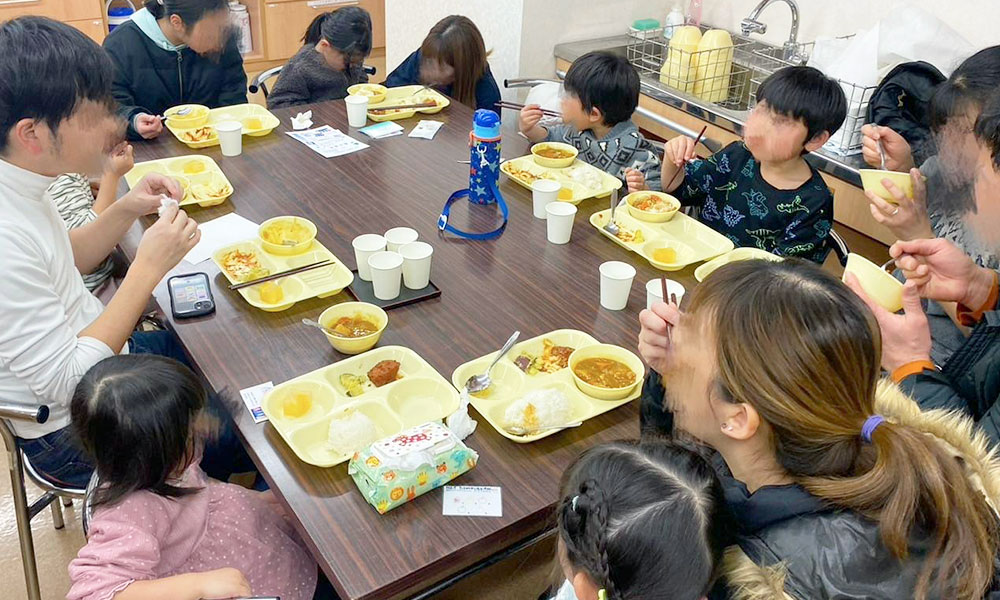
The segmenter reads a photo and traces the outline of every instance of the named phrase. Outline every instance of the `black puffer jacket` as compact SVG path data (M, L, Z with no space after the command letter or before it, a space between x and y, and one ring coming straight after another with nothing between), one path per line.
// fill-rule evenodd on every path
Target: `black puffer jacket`
M936 408L956 409L970 415L995 446L1000 444L1000 311L987 312L965 343L954 352L940 371L925 371L908 377L900 382L900 386L915 399L923 409Z
M723 571L727 586L713 595L711 600L816 600L823 599L854 600L895 600L911 598L928 547L925 541L917 538L911 542L909 558L900 562L881 543L877 524L856 513L827 506L798 485L768 486L750 494L744 484L735 479L720 456L714 453L711 459L722 482L727 504L739 526L736 545L728 550ZM994 507L1000 505L1000 464L981 434L969 435L971 428L966 419L943 411L921 412L914 402L889 382L880 386L876 401L878 413L895 422L904 422L943 437L950 450L965 462L972 479L981 481L984 493ZM643 435L671 435L673 418L663 407L663 389L660 376L651 370L643 389L641 413ZM1000 592L985 596L991 600L1000 600ZM946 600L932 593L927 600Z
M202 56L187 48L177 52L166 50L157 46L134 22L130 21L118 27L105 39L104 46L114 64L113 94L120 107L120 114L129 120L129 138L140 139L132 127L132 117L140 112L158 116L172 106L189 103L206 105L211 108L247 103L247 82L242 59L234 37L218 58Z

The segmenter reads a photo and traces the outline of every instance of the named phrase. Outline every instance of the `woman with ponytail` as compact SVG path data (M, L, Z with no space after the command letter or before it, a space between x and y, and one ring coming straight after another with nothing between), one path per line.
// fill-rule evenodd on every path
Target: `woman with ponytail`
M874 315L851 290L830 275L802 261L742 261L719 268L693 292L686 313L662 302L641 314L640 351L652 369L643 396L644 433L671 433L675 427L713 449L728 505L739 526L738 547L727 553L725 568L731 598L742 600L840 598L880 600L913 599L980 600L993 592L998 541L997 505L1000 498L1000 462L971 422L955 412L923 411L891 383L880 380L881 339Z
M128 121L128 134L131 139L153 139L163 131L161 116L166 109L181 104L200 104L212 108L246 103L247 83L242 59L231 22L227 0L145 0L143 8L133 14L130 21L114 30L105 40L104 46L115 66L113 93L120 106L120 112Z
M667 442L615 442L595 447L582 454L564 475L561 500L557 507L558 559L566 580L555 600L575 597L581 600L701 600L709 593L722 557L727 531L722 490L712 469L704 459L688 450Z
M340 99L346 97L348 86L369 81L363 69L363 61L370 54L372 47L372 25L369 13L360 7L347 7L319 15L312 22L303 37L304 45L282 70L277 82L268 98L268 108L277 108Z

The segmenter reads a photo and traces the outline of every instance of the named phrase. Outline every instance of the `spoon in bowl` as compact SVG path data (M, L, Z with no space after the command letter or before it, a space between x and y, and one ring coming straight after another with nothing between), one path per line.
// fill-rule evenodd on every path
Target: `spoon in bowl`
M492 384L490 374L495 365L509 352L511 348L516 342L521 332L516 330L499 351L496 357L485 373L472 376L466 381L465 388L471 394L482 392L489 388Z
M300 321L305 325L316 328L326 333L331 335L335 335L333 331L327 328L320 323L312 319L304 318Z

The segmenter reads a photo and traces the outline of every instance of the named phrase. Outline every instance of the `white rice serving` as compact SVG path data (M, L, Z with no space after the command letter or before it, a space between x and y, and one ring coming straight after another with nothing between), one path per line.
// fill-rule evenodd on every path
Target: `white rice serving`
M530 391L518 400L512 403L505 411L504 420L508 427L518 428L530 432L543 428L560 426L568 424L571 418L571 407L568 399L564 393L558 389L552 388L546 388Z
M365 414L356 410L348 410L332 419L329 428L329 444L337 454L351 454L364 448L379 439L378 433L375 423Z

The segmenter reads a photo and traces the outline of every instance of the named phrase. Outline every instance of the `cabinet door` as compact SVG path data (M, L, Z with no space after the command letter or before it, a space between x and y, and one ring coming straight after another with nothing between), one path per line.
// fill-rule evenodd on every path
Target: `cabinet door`
M104 21L101 19L87 19L89 20L69 21L67 24L81 31L96 42L102 44L106 36Z
M373 35L373 39L372 48L384 48L386 44L385 33L385 0L359 0L359 5L370 13L372 21Z
M268 60L286 60L296 53L302 44L301 40L308 26L317 15L345 6L358 6L357 0L295 0L297 1L269 2L265 5L266 13L266 36Z
M26 15L38 15L64 21L91 19L102 19L103 3L99 0L0 0L0 21L6 20Z

